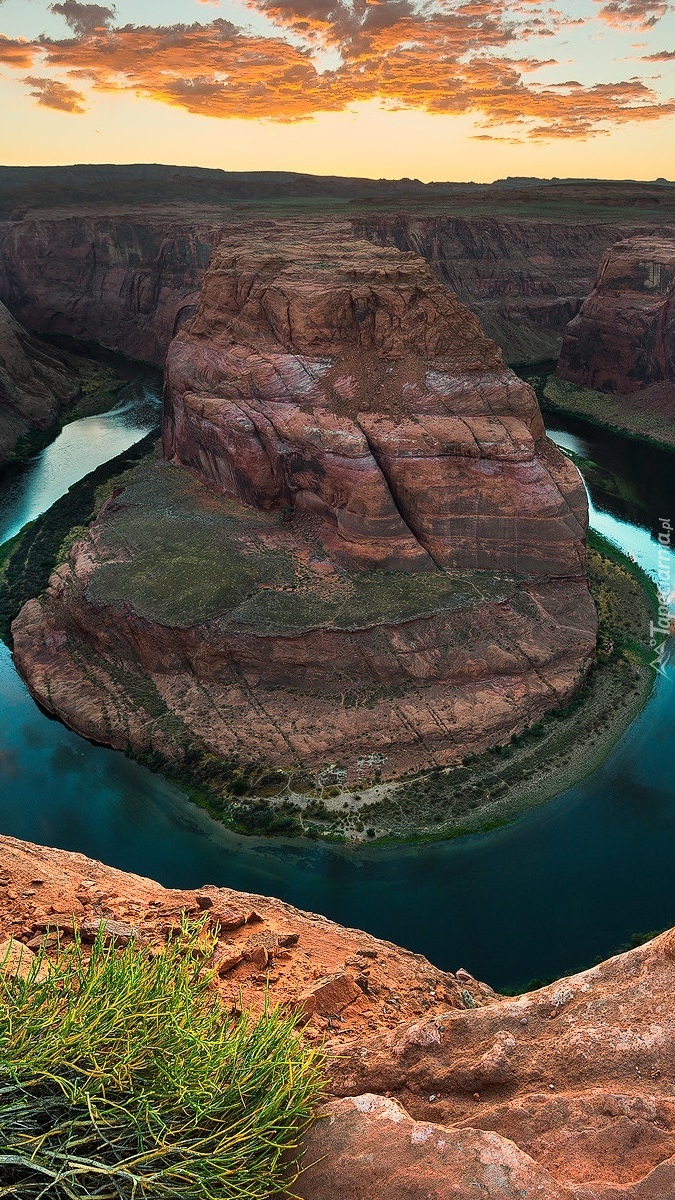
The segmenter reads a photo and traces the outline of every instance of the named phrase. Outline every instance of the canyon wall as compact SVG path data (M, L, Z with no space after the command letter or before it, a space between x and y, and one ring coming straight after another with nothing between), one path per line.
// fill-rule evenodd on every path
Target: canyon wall
M173 341L167 357L163 461L149 460L123 481L41 599L27 603L12 627L16 664L43 705L87 736L135 751L153 748L176 759L197 739L211 753L318 771L339 761L348 785L358 781L375 756L384 776L450 763L502 741L575 693L594 655L596 618L585 575L586 496L576 468L547 441L534 392L510 371L474 316L436 279L421 258L354 239L346 222L254 222L220 244L205 279L198 310Z
M136 209L88 207L79 194L59 215L47 211L0 222L0 299L32 333L69 335L160 366L172 337L195 310L200 283L213 250L222 238L236 238L242 215L236 209L195 204L191 207L140 203ZM349 223L354 236L421 254L431 265L438 278L478 315L485 330L503 349L508 362L528 362L557 357L565 328L591 289L600 257L613 242L629 233L653 233L658 227L638 220L601 222L584 213L576 220L566 215L564 202L550 219L489 215L381 214L355 215ZM512 190L500 199L507 211ZM486 197L475 199L479 210Z
M436 275L477 314L486 333L502 347L507 362L521 363L557 358L568 323L573 319L593 286L600 258L616 240L629 234L658 235L664 227L628 220L601 222L586 214L574 219L564 213L564 196L559 197L560 213L550 220L491 216L419 215L373 215L354 219L355 233L381 245L393 245L402 250L414 250L429 262ZM665 227L673 235L675 228Z
M80 392L80 380L77 374L53 348L26 332L1 302L0 305L0 466L12 457L18 440L29 432L46 430L78 399Z
M201 280L212 250L221 237L220 224L202 223L148 212L141 215L68 216L10 221L0 224L0 299L26 328L39 335L62 335L93 343L126 356L161 366L169 343L183 321L194 313Z
M593 288L575 319L567 327L557 372L560 377L588 388L619 393L653 392L660 386L664 396L669 392L671 411L675 413L675 236L663 233L658 236L629 238L617 242L603 256Z
M47 932L48 957L80 935L86 945L102 922L104 934L122 945L131 938L158 954L183 918L204 920L217 941L207 966L215 969L215 986L227 1009L244 1005L260 1012L266 998L299 1015L308 1041L324 1041L328 1062L327 1100L303 1143L303 1172L293 1190L305 1200L427 1200L430 1196L456 1200L662 1200L675 1194L674 1015L675 929L638 948L529 994L505 998L472 976L470 962L443 973L420 955L269 898L211 886L179 891L108 867L83 856L0 836L0 970L25 972Z

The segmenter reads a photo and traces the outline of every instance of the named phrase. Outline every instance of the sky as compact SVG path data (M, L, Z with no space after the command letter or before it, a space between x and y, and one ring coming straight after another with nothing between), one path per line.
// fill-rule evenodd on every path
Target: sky
M158 162L239 170L289 170L353 176L488 181L510 175L648 179L675 178L675 0L175 0L118 0L117 4L0 0L0 163L12 165L94 162Z

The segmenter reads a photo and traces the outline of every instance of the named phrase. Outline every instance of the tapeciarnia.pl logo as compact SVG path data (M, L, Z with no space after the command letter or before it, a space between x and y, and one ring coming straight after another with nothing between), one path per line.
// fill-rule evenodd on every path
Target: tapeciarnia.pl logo
M670 551L672 543L673 528L670 518L659 518L660 530L658 536L659 547L658 554L657 583L659 603L657 622L650 621L650 645L654 652L652 665L660 675L665 675L671 659L675 642L672 636L672 624L674 617L670 610L674 595Z

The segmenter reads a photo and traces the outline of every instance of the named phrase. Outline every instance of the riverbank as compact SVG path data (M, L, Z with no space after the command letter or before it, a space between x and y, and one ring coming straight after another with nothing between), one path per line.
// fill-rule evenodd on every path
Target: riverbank
M79 397L74 404L60 412L56 420L45 429L34 429L19 438L11 454L2 465L2 473L19 467L53 442L65 426L83 418L97 416L110 411L118 401L119 393L128 381L112 362L104 358L95 358L85 353L75 352L59 347L59 354L79 379Z
M558 378L552 372L555 364L546 364L543 369L517 368L519 374L535 387L543 414L581 418L597 428L636 438L649 444L671 450L675 447L675 386L672 387L672 400L666 403L660 391L656 396L652 387L633 394L601 393ZM670 385L659 385L664 389Z
M24 603L44 590L52 573L65 558L71 545L84 530L113 486L112 481L143 458L153 446L157 434L151 433L123 453L104 463L75 484L40 517L27 523L16 535L0 545L0 638L11 647L11 623Z
M495 828L580 782L598 768L649 699L654 679L648 629L657 604L654 584L642 570L593 531L589 538L589 578L599 617L598 655L587 679L574 701L562 710L554 710L526 731L483 755L464 760L461 766L427 772L410 780L378 785L356 795L340 793L319 799L293 796L311 836L341 835L348 840L425 841L448 838Z

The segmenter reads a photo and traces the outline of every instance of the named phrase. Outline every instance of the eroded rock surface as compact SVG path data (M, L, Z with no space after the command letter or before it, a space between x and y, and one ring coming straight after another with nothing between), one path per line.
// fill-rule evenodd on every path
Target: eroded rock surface
M533 993L504 1001L494 1008L414 1022L369 1043L335 1065L332 1089L346 1096L372 1092L393 1097L425 1129L428 1121L452 1131L482 1130L498 1136L507 1162L513 1146L533 1161L529 1183L533 1195L542 1170L561 1190L542 1193L589 1200L656 1199L675 1194L675 1076L673 985L675 981L675 934L672 930L641 947ZM330 1140L330 1133L316 1129L314 1138Z
M488 984L459 982L454 974L437 969L425 958L361 931L347 929L319 915L306 913L274 898L206 885L196 890L166 889L154 881L105 866L84 856L0 836L0 968L6 953L8 969L22 969L46 938L49 955L72 941L76 930L84 943L89 944L102 924L105 937L125 946L132 937L142 945L162 947L169 935L180 930L182 918L205 921L205 932L216 935L215 948L206 961L216 969L219 993L227 1007L241 1009L241 1002L258 1012L264 1007L266 988L272 1002L290 1007L299 1014L306 1037L316 1041L326 1038L337 1054L358 1043L365 1033L393 1029L404 1019L465 1007L467 993L478 1006L500 1001ZM320 998L314 1005L307 1004L310 993Z
M658 236L629 238L617 242L603 257L594 287L577 316L567 327L557 373L564 379L600 391L641 394L639 402L668 406L675 415L675 236L662 234Z
M250 226L236 245L224 241L208 271L197 315L173 342L167 359L164 450L169 462L149 462L129 477L55 576L45 597L25 606L13 627L16 662L42 704L91 738L180 757L187 740L200 739L211 752L318 770L339 760L349 782L358 781L375 755L384 775L453 761L504 739L574 693L593 656L596 624L585 576L586 498L577 470L546 439L534 392L503 365L499 350L482 332L476 318L436 281L421 258L356 241L348 225L318 221L304 227L279 222Z
M304 1142L304 1172L293 1190L306 1200L476 1200L668 1200L675 1192L675 931L671 930L638 948L535 992L512 998L500 997L464 969L442 973L420 956L273 899L210 886L177 892L78 855L0 837L0 944L10 947L5 968L22 970L47 936L47 958L72 940L76 931L102 926L107 937L134 938L159 951L184 918L203 919L216 940L204 959L218 971L216 985L225 1005L236 1012L244 1005L260 1011L268 988L271 1000L300 1014L306 1038L325 1041L329 1065L327 1102Z
M227 238L213 256L195 320L173 341L166 363L165 453L238 502L263 510L289 506L323 520L327 544L350 564L391 570L459 567L558 575L583 573L587 501L579 474L547 440L534 392L503 365L500 349L484 335L476 318L436 280L418 255L373 248L351 238L350 227L317 222L306 226L261 226L237 244Z
M45 430L55 422L61 413L76 401L80 393L80 381L78 376L52 348L26 332L0 302L0 465L11 456L18 440L32 430Z
M212 249L221 237L222 221L215 223L191 221L149 211L140 220L137 214L69 215L10 221L0 224L0 297L19 321L36 334L64 335L98 345L130 357L162 366L168 345L183 321L193 315L198 298L199 286Z
M355 219L356 231L376 243L419 252L430 264L435 274L477 314L484 329L503 349L507 362L522 363L557 358L568 326L593 288L598 262L616 240L630 236L659 236L659 227L638 221L626 222L630 200L620 222L591 220L588 213L571 220L565 212L565 194L556 193L552 206L560 209L548 219L529 220L500 215L471 217L450 214L375 214ZM675 229L670 224L666 235L675 236ZM506 196L501 196L502 205L507 209Z

